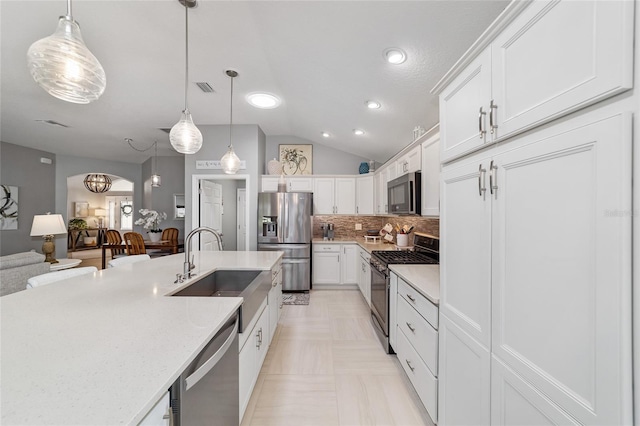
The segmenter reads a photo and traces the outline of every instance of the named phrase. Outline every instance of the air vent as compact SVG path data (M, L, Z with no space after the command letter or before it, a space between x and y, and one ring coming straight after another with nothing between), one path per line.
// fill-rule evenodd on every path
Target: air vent
M34 121L41 123L65 128L69 128L70 126L63 124L53 120L46 120L38 119Z
M208 83L206 82L197 82L196 84L203 92L208 93L213 93L214 91L213 87Z

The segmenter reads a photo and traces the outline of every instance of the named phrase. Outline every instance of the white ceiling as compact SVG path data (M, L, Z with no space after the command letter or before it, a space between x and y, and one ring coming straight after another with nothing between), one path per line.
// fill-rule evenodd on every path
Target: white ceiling
M267 135L293 135L382 162L412 141L414 126L433 127L438 121L437 98L428 92L504 8L509 1L478 0L414 1L226 1L200 0L197 7L189 11L189 37L190 67L189 107L197 125L229 124L229 78L223 72L231 68L240 72L234 83L234 124L258 124ZM31 43L54 32L58 17L66 13L66 1L0 1L1 75L1 141L61 154L142 163L153 153L132 151L123 138L133 138L135 146L146 147L159 140L158 155L176 155L163 128L170 128L177 122L184 104L185 13L178 0L73 1L73 17L80 23L85 43L102 64L107 76L107 88L100 100L87 105L70 104L52 97L38 87L27 71L26 52ZM246 93L265 91L278 95L284 101L278 109L260 110L249 106L244 99ZM396 66L384 62L383 51L389 47L400 47L408 53L408 61ZM194 82L209 81L216 93L202 93ZM42 119L61 122L70 128L55 127L35 122ZM367 110L365 100L381 101L381 110ZM351 132L355 127L366 131L360 138ZM329 140L321 137L323 130L333 135Z

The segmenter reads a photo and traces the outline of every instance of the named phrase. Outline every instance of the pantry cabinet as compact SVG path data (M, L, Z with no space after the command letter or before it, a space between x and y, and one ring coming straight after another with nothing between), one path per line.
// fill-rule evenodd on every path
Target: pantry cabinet
M469 391L467 381L458 380L452 370L474 359L483 359L476 365L483 370L470 373L484 392L488 392L489 353L563 411L583 424L623 424L631 421L630 363L631 217L607 217L607 211L631 211L631 114L604 115L595 111L527 135L506 145L470 157L460 164L445 167L443 174L443 216L441 222L441 311L452 325L441 336L441 359L449 363L442 391L451 396L443 405L444 414L468 409L466 400L455 395ZM509 403L500 394L492 395L491 405ZM487 407L482 407L474 418L479 421L485 418Z
M508 25L465 69L448 82L440 94L440 112L442 139L442 160L446 161L476 149L486 143L492 143L512 136L626 90L632 87L633 35L633 2L626 1L580 2L566 0L552 2L534 1Z

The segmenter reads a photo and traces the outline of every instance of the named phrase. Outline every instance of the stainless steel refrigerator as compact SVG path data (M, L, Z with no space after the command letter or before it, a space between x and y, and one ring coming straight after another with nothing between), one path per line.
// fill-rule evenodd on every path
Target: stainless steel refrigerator
M313 193L278 192L280 193L258 193L258 251L283 251L284 255L282 264L283 282L283 291L309 291L311 283L311 243L312 235Z

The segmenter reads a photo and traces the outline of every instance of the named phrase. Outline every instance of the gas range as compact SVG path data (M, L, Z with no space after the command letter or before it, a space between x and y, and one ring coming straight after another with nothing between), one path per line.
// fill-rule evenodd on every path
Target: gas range
M388 265L393 264L439 264L439 241L437 238L420 235L415 235L414 240L414 251L372 251L371 256L370 264L381 272L386 274L388 270Z

